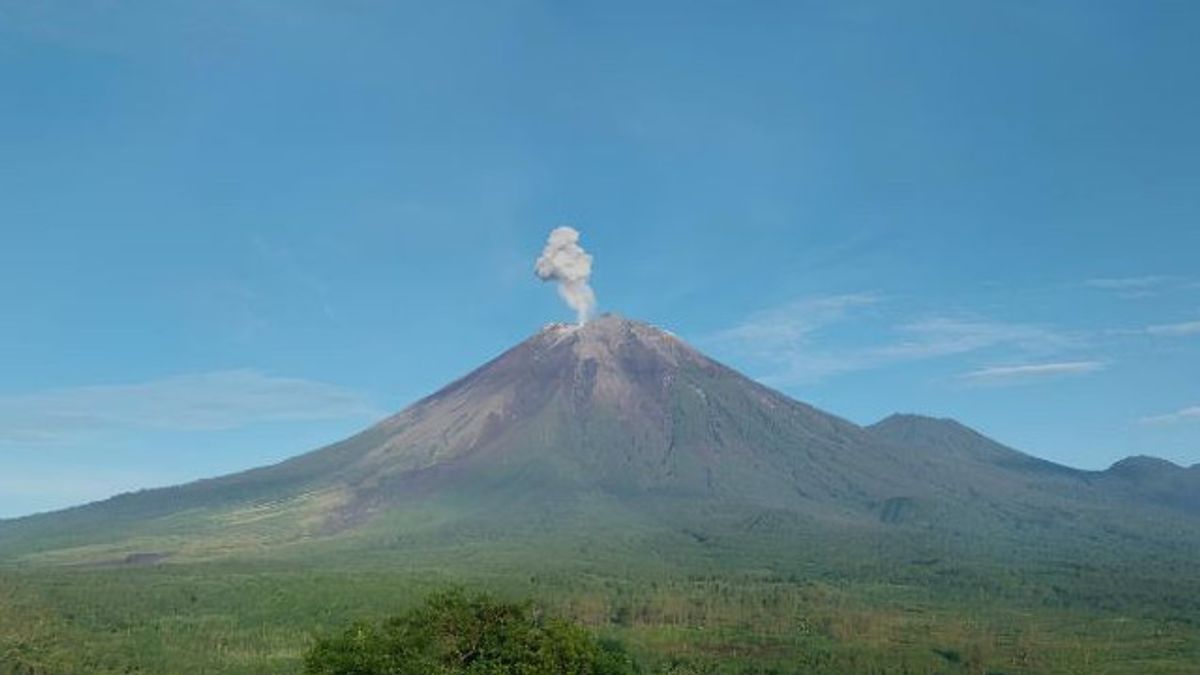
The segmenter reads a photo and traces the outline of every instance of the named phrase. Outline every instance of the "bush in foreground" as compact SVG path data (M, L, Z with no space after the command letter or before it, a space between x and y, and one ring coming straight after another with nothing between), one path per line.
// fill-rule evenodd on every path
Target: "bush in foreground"
M419 607L379 624L357 623L338 635L317 640L305 657L305 671L312 675L632 675L642 672L618 642L598 640L584 628L565 621L541 616L527 604L504 603L486 595L468 596L458 589L435 594Z

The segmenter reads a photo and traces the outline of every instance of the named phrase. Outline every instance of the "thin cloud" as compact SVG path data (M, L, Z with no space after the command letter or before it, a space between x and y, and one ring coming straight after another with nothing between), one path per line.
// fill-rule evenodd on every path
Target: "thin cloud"
M962 354L998 346L1007 346L1030 352L1050 352L1067 348L1076 343L1077 339L1040 326L947 317L935 317L900 325L896 330L906 338L897 344L878 348L880 356L897 358L905 360Z
M838 348L823 347L818 342L822 330L839 323L862 317L862 311L882 301L875 294L847 294L797 301L752 315L743 323L718 333L707 341L740 357L760 362L767 372L761 377L763 381L780 386L814 382L835 375L911 362L1003 348L1026 354L1047 354L1061 351L1076 345L1079 339L1043 327L950 316L936 316L894 325L887 329L890 340L874 345Z
M372 416L378 413L360 393L331 384L309 380L274 376L251 370L230 370L177 376L133 384L88 386L56 389L23 395L0 397L0 443L25 444L61 442L106 432L128 430L208 431L233 429L263 422L308 421Z
M1187 422L1200 422L1200 406L1192 406L1170 413L1143 417L1139 421L1144 424L1160 425Z
M1200 334L1200 321L1185 322L1168 324L1151 325L1145 328L1144 332L1149 335L1163 337L1175 337L1195 335Z
M1121 298L1132 299L1151 297L1165 293L1196 288L1198 283L1185 277L1166 275L1146 275L1140 276L1097 278L1089 279L1083 282L1084 287L1110 292Z
M1046 378L1093 373L1104 369L1106 364L1099 361L1068 361L1064 362L1036 363L982 368L963 374L960 379L975 383L986 384L1007 384L1024 383Z
M847 320L856 312L864 311L882 301L874 293L853 293L799 299L783 305L754 313L740 324L719 332L701 341L712 346L767 365L771 372L759 379L774 384L812 381L832 374L858 369L845 354L821 353L814 344L817 335L824 329Z
M1088 279L1083 285L1093 288L1108 290L1128 291L1145 290L1161 286L1174 280L1175 277L1160 275L1148 275L1142 276L1099 278Z
M739 325L721 331L712 336L708 341L751 347L769 352L781 348L786 348L804 340L821 328L844 320L851 311L877 304L881 299L874 293L853 293L801 299L781 306L754 313Z

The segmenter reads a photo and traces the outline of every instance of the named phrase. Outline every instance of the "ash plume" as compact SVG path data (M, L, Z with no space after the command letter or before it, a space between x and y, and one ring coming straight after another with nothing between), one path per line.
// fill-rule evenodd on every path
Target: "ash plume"
M558 292L565 302L576 311L578 324L583 325L591 315L596 305L596 297L589 283L591 272L592 256L585 252L579 244L580 233L572 227L562 226L552 230L540 257L536 260L534 272L542 281L558 281Z

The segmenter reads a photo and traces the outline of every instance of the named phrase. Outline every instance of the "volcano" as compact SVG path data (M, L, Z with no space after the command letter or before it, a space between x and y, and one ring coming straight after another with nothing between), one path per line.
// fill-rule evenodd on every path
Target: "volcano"
M523 566L554 560L617 560L631 556L665 565L758 564L814 556L818 552L894 545L985 556L1076 555L1081 550L1177 551L1200 542L1200 470L1136 457L1103 472L1080 471L1040 460L992 441L954 421L900 414L864 428L772 390L709 358L663 329L607 314L582 326L553 324L457 381L343 442L267 467L180 486L136 492L68 510L0 522L0 557L29 562L98 564L221 558L242 555L382 555L405 561L480 558Z

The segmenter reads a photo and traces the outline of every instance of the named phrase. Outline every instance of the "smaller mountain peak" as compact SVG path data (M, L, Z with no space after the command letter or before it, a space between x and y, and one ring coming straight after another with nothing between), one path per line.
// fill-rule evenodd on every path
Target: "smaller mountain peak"
M865 428L868 432L879 438L915 448L932 449L978 459L1020 461L1030 459L1022 453L1012 449L951 418L938 418L916 414L897 413Z
M928 430L937 429L948 429L973 431L951 418L941 418L912 413L894 413L868 427L876 430L923 429Z
M1109 467L1108 472L1121 475L1132 476L1143 476L1155 474L1171 473L1184 470L1184 468L1166 459L1145 455L1135 455L1119 460Z
M896 412L881 420L877 424L892 422L909 421L915 422L918 421L935 422L946 421L950 418L940 418L914 413L904 413Z

